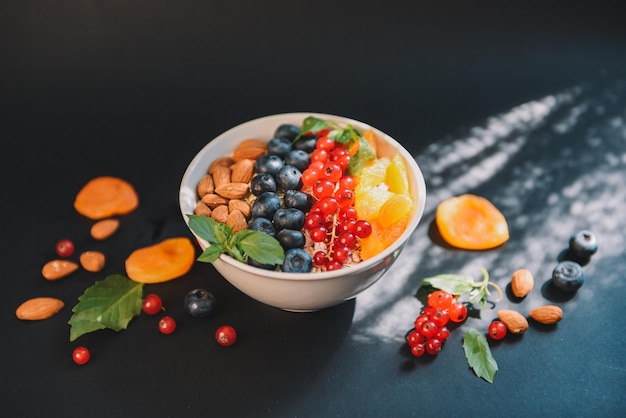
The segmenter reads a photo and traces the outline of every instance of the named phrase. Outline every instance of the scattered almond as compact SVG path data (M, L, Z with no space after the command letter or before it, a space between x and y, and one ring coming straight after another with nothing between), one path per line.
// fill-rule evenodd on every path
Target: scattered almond
M226 156L227 157L222 157L218 158L212 162L208 169L207 173L212 175L217 167L221 166L224 167L229 167L234 164L235 161L230 157Z
M198 201L195 208L194 213L194 214L199 215L210 217L211 215L211 208L203 202L202 201Z
M512 276L511 285L511 289L513 294L518 298L522 298L528 295L534 286L534 279L532 274L529 270L525 269L519 269L514 272Z
M64 302L59 299L50 297L36 297L23 302L16 310L16 317L23 320L41 320L49 318L61 310L64 306Z
M234 233L247 228L247 224L246 220L244 216L241 212L237 210L232 210L229 214L226 221L226 225L232 228L233 232Z
M92 272L97 272L101 271L105 264L106 258L102 252L96 251L86 251L81 254L79 259L82 266L85 270Z
M553 324L558 322L562 319L563 315L562 309L560 307L553 305L545 305L534 309L529 312L529 316L536 321L543 324Z
M226 205L220 205L213 209L211 213L211 218L221 223L226 223L227 219L228 219L229 213L228 206Z
M211 174L206 174L199 182L197 188L197 193L200 198L207 194L212 193L213 193L214 189L214 185L213 178Z
M231 166L231 181L234 183L249 183L254 175L254 169L255 161L250 159L244 159Z
M221 166L216 166L212 174L213 182L215 188L214 190L218 189L221 186L231 183L231 169L227 167Z
M215 193L225 198L230 199L240 199L246 197L250 191L248 183L230 183L215 188Z
M59 259L50 261L43 266L42 271L42 275L48 280L56 280L67 276L77 270L80 266L76 263L68 260L61 260Z
M91 228L90 233L93 238L97 240L104 240L108 238L116 232L120 224L119 220L111 218L112 219L106 219L96 222Z
M230 212L236 210L240 212L244 215L245 219L249 217L251 213L251 209L248 203L242 200L238 199L231 199L228 203L228 207Z
M503 310L498 310L498 317L506 326L509 331L514 334L519 334L523 333L527 330L529 325L527 319L520 313L516 311L512 310Z
M209 208L213 209L221 205L227 205L228 203L228 199L213 193L212 193L204 195L201 199L201 203L202 202L208 206Z

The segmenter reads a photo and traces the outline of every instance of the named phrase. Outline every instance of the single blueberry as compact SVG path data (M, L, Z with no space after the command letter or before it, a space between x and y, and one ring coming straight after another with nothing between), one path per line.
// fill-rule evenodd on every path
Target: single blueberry
M304 134L292 145L293 149L303 150L309 154L315 150L318 137L314 134Z
M307 273L311 271L313 265L311 256L304 250L300 248L293 248L285 251L285 258L281 269L284 272L303 273Z
M276 175L275 177L278 184L284 191L292 189L295 190L300 190L302 186L301 178L302 174L300 170L294 166L290 165L285 165Z
M574 256L579 258L585 260L589 258L598 251L598 244L595 235L591 232L587 230L580 230L571 236L569 243L569 248L571 252Z
M256 196L258 196L265 192L277 192L277 184L275 178L271 174L267 173L258 173L251 179L250 186L251 193Z
M270 174L274 176L283 168L284 164L282 158L276 155L265 154L258 158L255 163L254 169L256 173L266 173Z
M285 251L294 248L303 248L305 244L305 237L303 233L299 230L287 229L282 229L276 234L276 238Z
M301 191L290 189L285 192L284 197L284 206L287 208L293 208L298 209L306 213L309 212L314 202L312 196L307 193Z
M569 292L577 291L584 283L585 277L583 269L581 265L575 262L567 260L559 263L558 264L553 271L552 276L552 281L554 285L562 290Z
M285 137L274 137L268 142L267 146L267 150L268 154L275 155L280 156L278 157L285 158L292 150L292 143L290 139Z
M191 291L184 297L184 307L188 314L194 317L204 317L210 315L216 309L216 299L214 295L206 290L198 288Z
M291 143L300 133L300 128L293 124L282 124L275 130L274 137L280 137L287 138Z
M310 158L309 153L303 150L291 150L284 158L285 164L294 166L300 170L301 172L307 169L310 164Z
M305 219L305 214L301 210L293 208L279 208L275 213L272 220L276 231L280 231L282 229L288 229L299 230L303 228Z
M267 218L261 217L257 217L252 220L248 226L248 229L263 232L273 237L276 235L274 226L271 220Z
M276 266L275 265L267 264L263 264L258 262L250 257L248 257L247 260L247 264L251 266L261 268L267 270L276 270Z

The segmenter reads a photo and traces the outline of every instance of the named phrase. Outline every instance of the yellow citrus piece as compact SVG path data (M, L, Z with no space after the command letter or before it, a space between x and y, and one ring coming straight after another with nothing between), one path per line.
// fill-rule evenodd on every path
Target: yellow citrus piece
M385 183L389 186L389 190L394 193L401 194L409 194L409 184L407 172L405 165L400 154L396 154L392 159L386 173Z
M387 168L391 162L385 158L381 158L373 161L364 168L358 178L358 184L355 190L355 208L360 219L370 220L376 218L381 207L393 194L388 190L388 186L385 182Z
M436 224L443 240L454 247L471 250L482 250L494 248L508 241L509 237L508 224L503 214L486 198L470 194L465 194L444 200L438 205L435 218Z
M408 194L395 194L385 202L379 210L378 219L383 228L389 228L403 218L410 214L413 208L413 203Z
M190 270L195 260L195 248L190 239L183 237L166 239L156 244L138 249L132 252L125 262L126 272L129 278L137 282L144 283L156 283L165 282L182 276Z

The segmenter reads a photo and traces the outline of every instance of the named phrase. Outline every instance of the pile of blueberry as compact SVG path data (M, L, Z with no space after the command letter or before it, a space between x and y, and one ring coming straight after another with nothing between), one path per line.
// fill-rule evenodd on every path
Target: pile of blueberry
M312 196L302 191L303 185L301 179L302 173L310 164L310 154L315 148L317 135L301 135L297 142L293 142L300 133L300 127L290 124L282 124L276 130L273 137L268 143L266 154L257 159L254 169L255 174L250 183L251 193L256 197L251 209L251 220L247 228L264 232L277 239L285 251L285 260L280 269L284 272L311 272L313 265L312 257L303 249L306 241L303 231L305 216L314 202ZM260 264L248 257L248 263L254 266L272 270L275 266Z
M572 235L569 242L569 247L565 255L565 259L557 264L552 273L552 281L555 286L560 289L567 292L575 292L584 284L585 278L584 270L582 266L588 263L592 255L596 253L598 249L597 239L593 233L587 230L580 230Z

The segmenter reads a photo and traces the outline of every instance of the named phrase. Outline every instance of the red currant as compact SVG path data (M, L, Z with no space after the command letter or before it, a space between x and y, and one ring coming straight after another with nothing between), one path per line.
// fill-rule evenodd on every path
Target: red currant
M332 195L334 191L334 183L329 180L330 179L322 178L317 180L313 186L313 194L317 199L321 199L328 196Z
M350 255L350 251L348 247L346 246L339 246L333 249L332 260L336 261L340 263L344 263L348 259Z
M79 346L74 349L72 354L72 358L75 363L81 365L86 364L90 359L90 350L83 346Z
M496 320L490 324L488 331L489 336L493 339L496 340L500 340L504 338L506 336L507 332L507 327L502 321Z
M338 213L338 218L341 220L350 219L354 219L356 222L357 216L356 210L354 207L350 206L344 206L346 207L341 207Z
M434 337L438 330L438 329L437 325L433 322L429 320L428 320L423 323L422 324L420 329L419 330L421 334L428 338L430 338Z
M216 331L215 336L216 340L220 345L224 346L228 346L232 345L236 342L237 338L237 332L232 326L228 325L221 325Z
M160 297L156 294L150 292L143 300L142 305L142 309L146 314L150 315L154 315L161 311L162 307L162 301Z
M411 347L411 352L413 356L417 357L421 357L425 352L425 346L422 344L416 344L412 346Z
M330 151L334 149L335 147L335 141L331 138L330 138L326 136L319 138L316 143L316 149Z
M341 232L337 239L337 243L340 245L345 246L350 249L354 249L355 248L357 243L357 239L356 237L352 232L348 231L343 231L345 232Z
M337 200L340 207L350 207L354 204L355 198L355 194L353 190L346 188L340 188L333 194Z
M455 302L450 305L448 312L450 320L457 323L463 322L467 317L468 311L467 313L467 308L463 303L459 302Z
M317 266L326 266L328 262L327 254L325 252L320 250L320 251L315 252L314 256L313 257L313 263Z
M336 212L338 207L338 202L336 198L331 196L327 196L320 199L317 203L323 215L327 216Z
M75 247L72 241L68 239L61 239L56 243L55 248L57 254L61 257L68 257L72 255L75 249Z
M449 329L445 326L442 326L438 331L435 336L435 338L441 341L442 343L446 341L449 337L450 333Z
M318 161L322 162L326 162L328 158L328 153L326 150L320 149L315 149L310 155L310 159L313 163Z
M438 327L442 327L446 325L448 323L449 319L449 315L447 311L443 309L439 308L435 308L435 311L431 314L429 316L430 320L434 322Z
M351 190L355 190L356 186L357 186L358 182L357 178L349 175L344 175L339 181L339 186L342 188L346 188Z
M356 223L355 234L360 238L367 238L372 232L372 227L370 223L368 221L364 220L358 220Z
M304 185L308 187L313 187L315 183L319 178L319 173L318 171L314 169L309 167L302 172L301 180Z
M449 309L449 308L453 301L453 295L446 291L442 290L438 290L429 294L427 304L432 307L444 309Z
M441 341L435 338L431 338L426 341L425 348L427 353L431 355L436 355L440 352L442 345Z
M335 183L339 181L343 174L343 171L340 166L336 163L331 161L326 163L323 169L322 174L325 178L328 178L331 182Z
M415 329L419 330L424 322L425 322L430 318L426 315L422 314L418 316L415 321L414 324Z
M330 260L327 265L326 268L327 271L331 271L341 269L343 266L343 264L336 260Z
M158 324L159 329L161 333L165 334L169 334L173 333L176 328L176 323L174 319L169 316L165 316L160 319L160 320Z
M326 240L327 234L327 230L325 226L318 226L310 230L311 241L316 242L323 242Z

